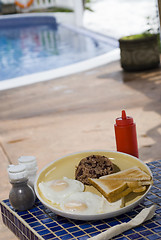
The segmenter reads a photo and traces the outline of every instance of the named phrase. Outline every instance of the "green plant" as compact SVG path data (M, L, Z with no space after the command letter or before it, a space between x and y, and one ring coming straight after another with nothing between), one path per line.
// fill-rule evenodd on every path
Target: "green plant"
M92 12L94 11L90 8L90 6L91 0L82 0L83 2L84 10L88 10Z
M128 40L142 39L146 37L149 37L153 34L146 32L144 32L144 33L132 35L126 36L121 38L121 39Z
M49 7L51 8L43 9L43 12L72 12L74 11L66 8L53 7ZM29 12L42 12L42 9L37 9L36 10L32 10Z

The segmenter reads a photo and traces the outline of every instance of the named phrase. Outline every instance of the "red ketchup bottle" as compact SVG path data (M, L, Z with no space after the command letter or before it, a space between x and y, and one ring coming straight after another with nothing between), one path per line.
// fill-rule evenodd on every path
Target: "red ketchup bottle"
M136 157L139 157L138 152L137 136L136 131L136 125L133 121L133 118L129 116L126 116L126 114L125 110L122 110L122 117L117 118L116 120L116 124L114 125L115 129L115 135L116 141L117 151L126 153L132 155Z

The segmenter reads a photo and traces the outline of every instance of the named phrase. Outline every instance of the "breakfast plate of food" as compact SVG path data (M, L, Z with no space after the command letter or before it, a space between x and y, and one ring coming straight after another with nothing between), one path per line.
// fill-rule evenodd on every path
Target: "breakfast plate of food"
M129 211L140 203L145 197L151 188L153 181L152 173L147 165L142 161L137 158L127 154L119 152L102 150L96 150L94 151L84 151L67 155L53 161L44 167L38 174L35 183L35 191L38 198L44 205L56 214L72 219L83 220L96 220L114 217Z

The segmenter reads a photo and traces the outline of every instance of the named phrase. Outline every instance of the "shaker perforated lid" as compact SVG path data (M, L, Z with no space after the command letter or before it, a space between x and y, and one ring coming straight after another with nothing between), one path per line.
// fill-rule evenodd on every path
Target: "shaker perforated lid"
M8 170L8 175L11 181L12 180L16 180L24 178L27 178L28 176L25 166L18 164L20 165L9 165Z
M21 164L25 165L27 170L35 170L33 169L38 167L37 166L36 157L34 156L22 156L18 158L19 165L20 164Z
M133 118L129 116L126 116L126 114L125 110L122 110L122 116L116 119L116 124L119 126L124 126L133 124Z

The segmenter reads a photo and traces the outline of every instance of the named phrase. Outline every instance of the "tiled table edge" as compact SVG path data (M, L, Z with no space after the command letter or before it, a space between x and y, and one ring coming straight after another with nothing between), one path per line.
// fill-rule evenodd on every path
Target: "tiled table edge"
M36 240L40 239L44 240L30 225L26 223L26 222L23 218L18 215L18 213L11 209L11 207L6 204L7 199L6 201L5 199L2 203L1 201L1 206L2 218L3 222L16 236L21 239L29 239Z
M154 180L154 184L150 192L147 196L145 201L130 212L111 219L100 220L87 222L83 221L75 221L58 216L53 213L49 210L44 207L38 200L35 206L31 210L17 213L10 205L8 200L4 200L1 204L2 219L5 225L19 238L23 240L30 240L45 239L60 240L75 239L84 240L99 233L104 230L115 224L123 222L128 221L133 217L144 207L149 206L153 204L157 205L156 215L153 219L148 221L142 225L133 229L127 231L120 235L115 237L114 239L123 240L132 239L136 239L140 240L145 239L153 240L157 239L161 239L161 220L160 216L161 212L161 159L147 164L153 172Z

